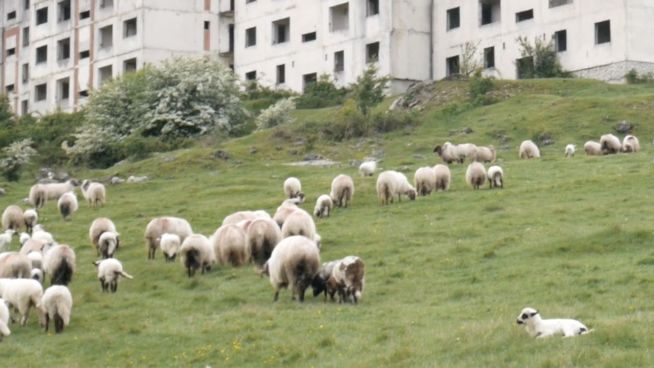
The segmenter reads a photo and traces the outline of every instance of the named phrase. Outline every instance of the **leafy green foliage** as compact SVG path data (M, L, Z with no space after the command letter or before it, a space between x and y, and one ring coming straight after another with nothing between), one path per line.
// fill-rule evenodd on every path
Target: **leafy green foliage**
M488 93L492 91L495 87L494 82L494 78L490 77L486 77L482 76L481 71L477 70L469 80L468 83L468 92L470 99L471 103L475 105L485 105L489 104L492 100L488 97Z
M633 84L650 83L654 81L654 74L650 73L643 74L639 74L636 69L632 68L625 75L625 80L626 80L628 84Z
M567 78L572 77L570 73L563 70L560 64L557 53L554 47L554 42L552 38L548 41L543 37L535 37L532 45L528 38L520 36L517 40L520 47L521 59L518 60L518 70L519 78L523 79L540 78L555 78L560 77Z
M371 63L362 75L357 78L357 82L352 87L352 96L356 104L357 108L363 115L367 115L371 108L383 101L385 90L389 81L389 77L381 77L377 76L377 68Z
M296 99L296 105L298 109L310 109L341 105L347 96L348 90L344 88L338 88L333 82L328 74L324 74L319 77L317 81L306 86L303 94Z

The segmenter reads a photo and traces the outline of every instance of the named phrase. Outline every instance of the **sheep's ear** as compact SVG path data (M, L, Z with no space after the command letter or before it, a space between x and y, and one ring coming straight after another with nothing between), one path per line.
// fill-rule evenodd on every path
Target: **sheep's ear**
M100 261L93 261L92 263L97 267L100 263Z
M536 315L540 313L536 310L535 312L530 314L530 317L534 317Z

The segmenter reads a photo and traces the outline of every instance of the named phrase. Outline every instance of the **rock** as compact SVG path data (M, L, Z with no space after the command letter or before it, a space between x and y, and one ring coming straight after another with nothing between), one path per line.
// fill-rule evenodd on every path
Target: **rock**
M617 124L615 128L616 132L620 133L621 134L626 134L632 132L632 131L634 127L632 124L625 120L624 120Z
M125 182L125 180L117 176L113 176L112 178L111 176L110 183L113 185L121 184Z
M129 176L127 180L127 183L143 183L149 180L150 179L146 176Z
M213 157L217 159L228 160L229 160L230 156L228 153L228 152L222 150L218 150L214 152Z
M256 154L258 151L256 147L251 147L249 153L252 155Z
M545 146L554 144L555 141L554 140L550 133L540 133L537 138L537 143L538 141L539 145Z
M468 127L463 127L463 128L452 130L451 129L448 133L449 136L460 135L465 135L473 133L474 131L472 128Z
M175 159L175 157L171 156L166 156L161 159L161 161L164 163L169 163L174 161Z
M303 161L308 161L323 160L324 158L324 157L318 154L313 154L307 154L303 159Z

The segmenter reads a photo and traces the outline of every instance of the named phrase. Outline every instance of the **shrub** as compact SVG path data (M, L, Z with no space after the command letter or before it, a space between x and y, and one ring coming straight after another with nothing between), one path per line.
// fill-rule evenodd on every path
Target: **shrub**
M415 111L410 111L390 110L392 111L380 112L372 115L372 125L375 131L375 132L382 133L389 132L397 130L416 126L418 122L418 119Z
M625 75L626 83L630 84L651 83L654 79L654 75L652 73L648 73L640 75L639 74L636 70L632 68Z
M0 162L0 170L5 178L10 181L18 181L20 174L20 170L26 165L30 163L32 157L38 153L31 147L32 143L31 139L22 139L24 140L16 141L3 149L4 158Z
M62 148L74 164L86 163L93 167L107 167L123 158L118 154L117 144L121 137L117 135L109 128L93 124L87 124L77 130L73 135L74 140L71 145L68 141L62 142Z
M296 105L298 109L305 109L320 108L341 105L344 101L348 92L345 88L337 88L328 74L322 74L316 82L309 84L305 89L304 93L296 99Z
M73 132L84 124L84 113L66 113L58 112L52 114L46 115L36 120L28 116L22 116L17 126L23 135L29 137L33 140L35 149L39 152L39 161L46 165L54 165L64 163L68 158L60 146L64 141L73 139Z
M322 130L322 134L328 139L339 141L346 139L368 135L370 131L370 126L368 117L361 112L357 107L357 102L352 99L348 99L335 116L334 121L323 126Z
M384 100L384 92L389 81L389 77L377 77L377 69L374 65L370 65L364 72L362 75L357 78L357 82L352 87L352 95L356 104L357 109L364 115L367 115L370 109Z
M490 77L485 77L481 75L481 71L477 70L474 74L469 80L468 85L468 92L470 100L473 105L485 105L490 103L491 101L487 94L495 88L494 78Z
M521 36L517 38L520 48L521 58L518 62L518 70L519 78L525 79L536 78L554 78L558 77L569 78L571 74L563 70L560 64L557 53L554 48L554 42L552 38L548 41L543 37L535 37L533 46L527 38Z
M273 105L262 111L255 121L258 130L266 129L291 122L290 112L295 108L295 104L292 98L287 98L278 101Z

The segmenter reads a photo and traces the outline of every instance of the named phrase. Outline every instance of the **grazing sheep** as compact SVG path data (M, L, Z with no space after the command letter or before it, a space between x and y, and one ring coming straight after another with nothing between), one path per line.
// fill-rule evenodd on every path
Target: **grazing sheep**
M224 225L217 229L213 236L213 244L211 245L218 260L222 265L229 264L235 267L239 267L244 265L249 261L250 253L247 246L246 233L239 225Z
M328 282L334 283L339 294L339 303L350 300L355 304L361 299L365 282L365 266L362 260L356 256L348 256L337 262L332 269L331 279Z
M465 176L466 182L468 185L474 189L479 189L483 184L486 180L487 176L486 171L484 165L478 162L472 162L467 168Z
M30 189L28 196L28 202L37 209L41 208L45 205L47 198L46 187L42 184L34 184Z
M177 254L179 252L181 245L181 241L179 236L175 234L165 233L161 236L160 242L160 246L162 250L166 262L174 262Z
M99 206L103 206L106 202L106 190L105 186L101 183L95 182L91 182L85 179L82 184L81 189L83 196L87 201L92 208L95 208Z
M405 175L396 171L389 170L379 174L376 185L377 194L383 205L392 203L396 194L399 202L401 200L401 196L404 195L408 196L410 200L415 200L416 196L416 189L410 185Z
M210 242L204 235L198 234L191 234L183 240L180 250L180 254L183 264L187 270L188 277L192 277L199 268L202 274L211 269L211 265L213 261L213 251ZM231 227L236 225L227 225Z
M587 141L584 145L584 150L587 155L602 155L602 147L600 143L599 142L591 141Z
M540 153L539 149L535 143L533 141L529 140L524 140L521 144L519 148L519 158L522 159L540 158Z
M32 273L31 275L33 276L33 270L37 269L42 270L43 266L43 254L39 251L32 251L27 254L27 257L31 263Z
M67 286L55 285L47 288L43 294L40 305L44 313L44 329L46 333L48 332L50 319L54 321L55 333L59 333L63 332L65 326L69 325L73 302L72 296Z
M609 154L617 154L622 150L622 146L619 139L615 135L611 134L606 134L601 136L600 140L601 150L604 155Z
M276 222L271 219L258 219L253 221L252 222L246 232L246 238L247 248L249 249L250 257L257 267L262 267L269 258L274 248L282 239L282 233Z
M475 144L469 143L465 143L456 145L456 151L458 155L460 163L463 163L467 159L473 161L477 159L478 152L478 148Z
M20 251L19 249L19 253L26 255L31 254L29 253L35 252L42 253L47 243L45 241L37 239L27 239L22 245Z
M567 158L573 158L576 150L576 146L573 144L567 144L565 148L565 157Z
M302 202L297 198L292 199L288 199L282 202L282 203L277 209L273 217L273 219L278 225L281 228L287 217L294 211L298 208L298 204Z
M364 161L359 167L359 172L361 176L373 176L376 170L377 166L377 165L376 161Z
M632 153L638 152L640 150L640 146L639 141L637 137L633 135L626 135L623 140L622 147L623 152Z
M332 199L329 195L322 195L317 198L316 204L314 208L314 216L320 218L329 217L332 210L334 206Z
M334 296L338 290L337 289L333 282L333 278L331 278L334 266L339 262L339 260L327 262L322 264L318 271L318 272L312 281L311 285L313 292L314 297L318 296L320 293L324 293L324 299L326 302L328 294L333 302L334 300Z
M89 238L91 242L96 249L98 255L100 255L99 240L101 235L105 232L112 232L116 233L116 226L109 218L101 217L94 220L91 225L89 229Z
M59 183L41 184L42 187L45 191L47 201L48 200L57 200L65 193L70 192L74 192L74 190L79 184L77 180L72 179L63 183ZM38 207L35 203L33 205Z
M4 337L8 336L12 333L8 327L9 323L9 311L6 302L2 299L0 299L0 342L2 341Z
M303 235L315 241L316 239L316 226L310 214L301 208L298 208L290 214L282 226L281 230L283 238L296 235Z
M15 231L11 229L7 229L4 233L0 234L0 252L3 252L7 250L13 238L13 233L14 235Z
M106 231L101 234L98 243L98 247L100 254L103 259L109 258L113 258L120 245L119 233L111 231Z
M155 218L149 222L147 226L146 225L145 236L146 244L148 248L148 259L154 259L155 257L156 249L159 248L159 243L161 235L165 233L169 233L178 235L182 244L186 238L193 233L191 226L187 220L176 217L166 216L168 217L161 217Z
M23 210L19 206L15 205L11 205L6 207L2 215L2 222L3 230L11 229L18 232L24 223L23 216Z
M78 210L78 202L75 193L71 191L72 192L67 192L62 195L59 199L57 203L58 208L61 215L64 220L67 220L72 214Z
M41 225L36 225L33 230L32 237L30 237L34 240L38 240L51 245L56 243L51 233L47 232Z
M31 276L30 278L35 280L42 284L44 280L44 275L42 270L41 269L33 268L31 272Z
M431 167L422 167L417 169L414 175L414 185L419 196L425 196L430 194L434 190L434 186L436 182L436 175L434 171Z
M229 215L224 218L222 225L235 224L239 223L246 220L253 220L261 218L266 218L271 219L270 215L264 210L259 210L255 211L239 211Z
M458 153L456 149L456 146L449 142L445 142L442 146L438 145L434 148L433 152L437 153L445 163L450 164L454 162L459 162L459 158Z
M117 291L118 280L121 276L129 279L133 279L133 277L124 271L122 264L120 261L114 258L109 258L101 261L95 261L94 263L97 267L98 272L97 276L101 284L102 291L114 293Z
M331 191L330 196L335 205L339 207L347 207L348 202L351 201L352 197L354 193L354 183L352 178L347 175L341 174L334 178L331 184Z
M34 209L26 209L23 214L23 220L26 227L26 231L31 234L33 230L33 227L37 224L38 220L38 214L36 210Z
M301 191L301 183L299 179L295 177L290 177L285 180L283 184L283 188L285 195L289 198L295 198L299 197L303 199L304 195Z
M280 289L291 287L293 299L298 298L299 302L303 302L306 288L309 286L316 275L320 266L320 260L319 249L314 241L304 236L292 236L282 240L275 248L272 252L270 259L264 265L263 274L268 275L271 283L275 291L274 298L275 303L278 299Z
M476 155L476 161L490 163L490 162L494 162L496 159L496 152L495 148L491 145L492 146L477 146Z
M538 311L532 308L524 308L521 312L516 321L519 324L524 324L526 330L531 337L541 338L553 336L561 333L564 337L570 337L578 335L586 334L592 331L587 328L583 323L573 319L542 319Z
M438 164L433 167L436 179L434 189L436 191L440 190L445 191L449 190L449 188L451 181L451 172L448 166L440 164Z
M43 312L39 306L42 298L43 291L42 285L37 281L29 278L23 279L14 279L0 278L0 297L11 307L17 311L20 316L20 323L23 327L27 324L29 309L34 307L39 318L40 323L43 323Z
M494 165L495 166L491 166L488 170L488 177L489 187L490 189L497 188L503 188L503 177L504 175L503 170L500 166Z
M76 268L76 256L74 251L69 245L60 244L50 248L43 254L43 270L50 278L51 285L68 285L71 281Z
M30 278L32 266L30 259L26 255L15 252L7 252L3 253L0 253L0 278Z

